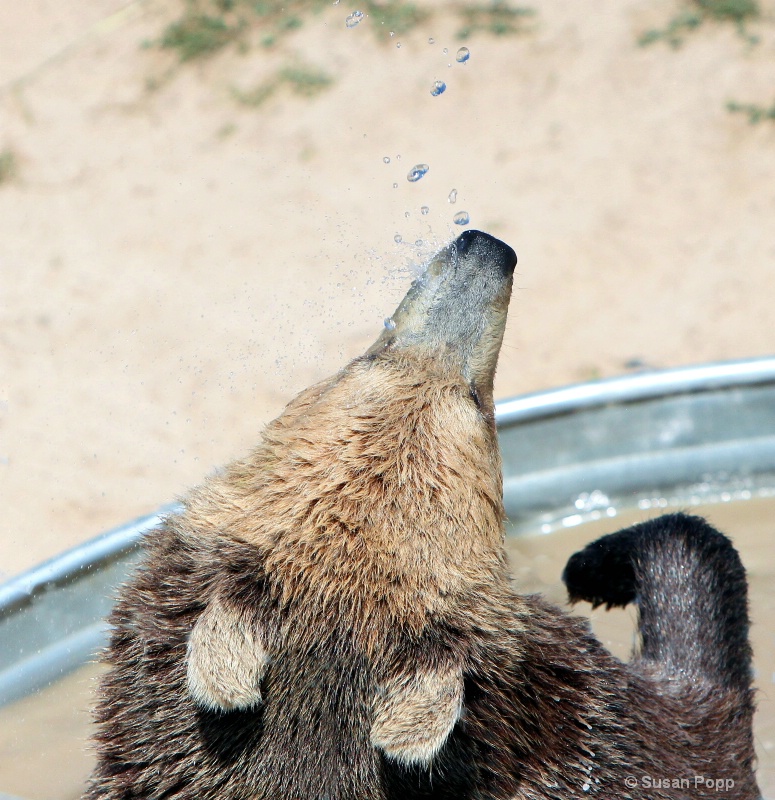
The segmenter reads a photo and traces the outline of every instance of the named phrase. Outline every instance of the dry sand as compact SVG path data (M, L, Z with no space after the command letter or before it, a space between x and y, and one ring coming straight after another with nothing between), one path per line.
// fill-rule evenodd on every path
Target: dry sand
M731 25L705 24L678 49L636 46L638 34L673 17L674 0L548 0L538 3L535 31L520 37L474 36L467 65L455 63L457 19L442 6L432 21L410 34L379 43L368 18L351 30L343 22L356 5L335 4L283 41L276 51L227 52L177 70L173 53L139 47L180 10L178 2L109 0L0 3L0 148L17 154L18 176L0 186L0 576L5 578L103 530L168 501L255 442L260 429L294 393L362 352L405 291L415 263L457 231L452 214L467 210L472 226L494 233L514 246L521 259L496 389L499 397L624 372L632 358L658 368L775 352L772 310L775 287L775 123L753 126L724 108L729 99L770 105L775 84L775 6L764 3L768 17L752 26L762 42L748 47ZM283 92L256 109L236 103L232 87L246 89L294 58L324 68L336 82L311 100ZM416 162L431 166L426 177L412 184L405 177ZM449 87L437 98L428 91L437 78Z

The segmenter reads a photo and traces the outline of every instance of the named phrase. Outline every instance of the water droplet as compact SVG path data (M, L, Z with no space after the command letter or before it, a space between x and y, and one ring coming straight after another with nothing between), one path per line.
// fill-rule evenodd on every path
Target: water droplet
M464 211L456 213L453 219L453 223L460 225L467 225L470 221L470 217L468 213Z
M399 42L396 43L396 48L401 48L401 43Z
M429 166L426 164L416 164L410 171L407 176L407 180L410 182L416 182L422 178L429 170Z
M383 156L383 161L385 164L389 164L390 162L390 157L386 156L384 158Z
M450 192L448 196L448 202L453 205L456 201L457 197L457 190L453 188Z
M395 36L395 32L394 31L390 31L389 33L390 37L394 37Z
M410 213L409 211L405 211L405 218L409 218L410 217Z
M363 12L359 11L355 11L347 17L345 21L346 27L351 28L355 27L360 23L364 16Z
M401 160L401 155L399 154L397 154L395 158L397 159L395 160Z
M470 53L469 49L465 47L462 47L458 49L456 56L456 61L459 63L464 63L468 61L470 57Z
M398 188L398 183L396 182L395 181L392 185L394 189Z
M448 54L448 48L444 47L442 52L443 52L444 55Z
M340 2L340 0L333 0L333 5L338 5Z
M396 324L392 317L384 318L384 325L385 329L389 330L393 330L396 328Z
M436 80L433 84L430 91L433 96L438 96L442 94L446 89L446 83L440 80Z
M429 213L429 207L427 206L422 206L420 210L421 210L421 214L426 215Z
M415 241L415 245L418 247L422 246L423 242L420 238Z
M430 44L434 44L435 40L433 37L429 37L428 42Z
M396 234L394 237L394 242L397 243L397 244L402 242L402 237L400 234Z

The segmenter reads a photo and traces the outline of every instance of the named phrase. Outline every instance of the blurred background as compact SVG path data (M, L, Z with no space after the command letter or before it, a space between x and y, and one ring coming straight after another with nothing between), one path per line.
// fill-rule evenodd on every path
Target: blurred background
M496 389L498 397L643 369L773 353L775 272L775 6L765 0L525 0L525 4L489 3L209 0L30 0L0 5L0 558L1 580L133 516L153 510L256 442L260 429L297 391L340 367L371 343L427 254L468 226L483 229L506 240L520 254L515 290Z

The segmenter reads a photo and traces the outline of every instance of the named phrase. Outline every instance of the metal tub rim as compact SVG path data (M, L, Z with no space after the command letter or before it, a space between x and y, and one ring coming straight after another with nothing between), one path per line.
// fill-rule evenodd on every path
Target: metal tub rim
M775 383L775 355L757 358L716 362L668 369L642 371L628 375L568 385L554 389L525 394L501 401L496 404L496 419L499 427L507 427L515 424L614 404L639 402L650 399L722 389Z

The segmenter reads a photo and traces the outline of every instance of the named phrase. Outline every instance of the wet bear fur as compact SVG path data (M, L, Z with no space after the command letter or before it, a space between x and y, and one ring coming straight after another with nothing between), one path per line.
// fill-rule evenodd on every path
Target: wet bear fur
M111 617L112 633L96 716L98 761L85 798L407 800L414 798L699 798L720 796L715 780L732 781L736 798L758 798L753 769L751 677L745 573L729 541L699 518L675 514L605 537L572 558L564 574L571 598L612 605L638 604L643 645L629 665L614 659L591 634L588 625L534 596L522 596L511 586L503 546L502 481L492 398L492 378L502 335L515 258L511 249L484 234L467 232L438 256L395 314L396 327L336 376L302 393L264 432L257 450L191 492L182 509L148 537L144 562L124 588ZM659 788L644 788L645 776L669 782Z

